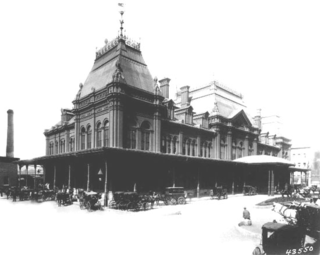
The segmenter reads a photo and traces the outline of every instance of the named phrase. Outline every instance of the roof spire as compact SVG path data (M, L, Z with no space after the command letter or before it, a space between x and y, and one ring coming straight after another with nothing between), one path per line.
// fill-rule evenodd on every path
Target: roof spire
M121 24L120 29L121 33L120 31L120 37L122 40L123 36L123 28L124 20L123 22L124 7L124 3L118 3L119 8L120 6L120 10L119 12L121 15L120 26Z

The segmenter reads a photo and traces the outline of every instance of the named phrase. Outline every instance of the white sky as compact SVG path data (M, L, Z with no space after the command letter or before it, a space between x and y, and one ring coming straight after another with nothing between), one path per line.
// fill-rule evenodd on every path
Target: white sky
M141 47L142 53L152 75L160 79L166 77L171 79L171 96L176 89L185 85L194 86L204 85L215 79L227 86L243 94L245 101L253 112L258 108L262 108L262 114L277 114L281 117L287 137L291 138L294 146L320 146L319 122L320 48L320 1L244 1L212 1L162 1L125 1L124 27L128 36L137 41L141 38ZM84 82L94 62L96 47L103 47L105 39L112 40L118 35L119 25L118 1L42 1L30 0L26 1L0 1L0 12L1 35L0 44L0 78L1 82L0 113L0 156L6 156L7 110L14 109L15 141L15 156L24 159L45 155L45 143L44 130L54 125L60 120L60 108L72 108L72 101L78 91L80 82Z

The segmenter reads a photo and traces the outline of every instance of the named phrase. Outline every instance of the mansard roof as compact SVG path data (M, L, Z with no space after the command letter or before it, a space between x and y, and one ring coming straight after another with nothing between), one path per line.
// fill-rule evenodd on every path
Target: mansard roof
M121 82L125 83L134 87L153 93L153 79L142 56L140 49L140 44L131 41L125 36L117 38L109 43L108 43L96 53L96 58L93 66L80 92L80 99L91 93L93 89L98 90L103 88L108 84L112 82L114 74L120 71L122 77Z

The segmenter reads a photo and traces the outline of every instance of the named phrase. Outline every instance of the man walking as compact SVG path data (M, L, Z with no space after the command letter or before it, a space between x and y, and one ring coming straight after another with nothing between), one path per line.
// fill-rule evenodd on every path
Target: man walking
M245 208L247 207L244 207L243 216L244 219L246 220L246 219L250 220L250 212Z

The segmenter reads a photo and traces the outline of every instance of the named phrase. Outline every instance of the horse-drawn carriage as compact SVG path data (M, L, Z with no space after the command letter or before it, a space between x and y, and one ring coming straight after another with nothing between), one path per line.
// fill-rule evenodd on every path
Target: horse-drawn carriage
M217 198L219 200L222 198L226 199L228 198L228 194L227 189L222 187L223 186L218 186L220 187L215 187L210 191L210 195L211 199Z
M243 188L243 195L256 195L257 193L257 187L254 187L249 185L245 185Z
M102 205L99 200L101 198L101 194L93 191L88 192L81 190L79 190L78 195L80 205L80 209L87 209L88 211L97 210L103 210ZM71 198L72 200L72 195Z
M186 204L186 198L187 196L184 187L166 187L164 193L159 193L155 194L154 198L156 203L159 204L160 201L167 205Z

